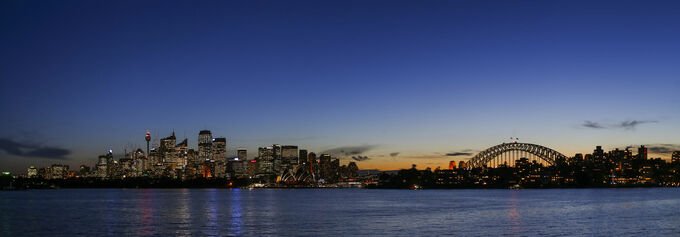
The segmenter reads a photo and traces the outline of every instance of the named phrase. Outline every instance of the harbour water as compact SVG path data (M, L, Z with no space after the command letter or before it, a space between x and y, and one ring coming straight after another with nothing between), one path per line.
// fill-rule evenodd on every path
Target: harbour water
M564 236L680 236L680 188L632 188L628 189L559 189L537 190L382 190L360 189L102 189L37 190L0 192L0 235L5 236L267 236L414 236L456 235L461 236L528 236L539 235Z

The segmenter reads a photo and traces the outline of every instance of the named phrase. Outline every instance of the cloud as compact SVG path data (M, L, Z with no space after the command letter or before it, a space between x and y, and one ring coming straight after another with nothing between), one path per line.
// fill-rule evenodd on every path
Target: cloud
M388 154L392 157L395 157L399 155L401 153L397 152L395 152Z
M6 153L17 156L26 157L64 160L69 158L64 157L72 152L67 149L37 145L33 144L23 143L16 142L10 139L0 138L0 150L4 150Z
M635 127L642 124L653 123L658 123L658 121L650 120L626 120L628 121L624 121L619 124L618 127L623 128L626 130L631 130L637 128Z
M339 147L327 150L322 152L322 154L329 154L337 156L354 156L362 154L377 147L376 145L363 145L359 146L347 146Z
M591 120L586 120L581 126L588 128L597 129L619 129L621 128L625 130L634 130L638 125L652 123L658 123L658 121L654 120L626 120L618 123L607 125L603 125L602 123L590 121Z
M586 120L582 125L583 126L588 128L601 129L606 128L600 124L599 123Z
M362 161L369 160L370 158L366 156L352 156L350 157L356 161Z
M446 156L470 156L474 153L466 152L453 152L451 153L447 153Z
M648 144L650 145L646 145L649 153L662 154L669 154L675 151L680 151L680 144Z

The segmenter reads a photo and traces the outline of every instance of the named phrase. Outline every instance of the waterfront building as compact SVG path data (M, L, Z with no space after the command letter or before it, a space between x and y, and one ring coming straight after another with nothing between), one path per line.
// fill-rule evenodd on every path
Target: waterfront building
M37 178L38 176L38 168L37 170L35 166L30 166L27 171L27 177L30 178Z

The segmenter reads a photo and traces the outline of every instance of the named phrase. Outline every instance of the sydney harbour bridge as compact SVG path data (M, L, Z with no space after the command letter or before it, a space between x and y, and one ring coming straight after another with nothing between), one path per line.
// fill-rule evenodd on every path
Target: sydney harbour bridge
M566 156L550 148L539 145L527 143L521 143L514 142L510 143L505 143L491 147L479 153L473 157L466 163L469 168L476 168L485 166L490 167L497 167L503 165L514 166L515 161L521 158L527 158L531 162L535 161L546 165L554 165L558 162L566 160Z

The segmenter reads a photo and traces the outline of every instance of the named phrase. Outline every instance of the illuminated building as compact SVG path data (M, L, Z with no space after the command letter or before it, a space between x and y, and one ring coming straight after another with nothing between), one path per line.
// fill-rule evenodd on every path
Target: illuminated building
M34 166L30 166L27 171L27 174L28 178L37 178L38 175L38 171Z
M676 164L680 164L680 151L675 151L672 153L671 162L671 163Z
M210 131L208 130L202 130L199 132L198 143L198 162L201 163L211 159L213 154L212 149L212 135Z
M460 161L459 164L459 168L467 168L467 163L463 162L465 161Z
M272 161L274 158L274 147L270 147L259 147L258 150L258 156L256 160L261 161Z
M219 138L214 138L212 142L213 148L212 146L213 151L213 155L212 159L216 161L219 161L226 162L227 154L226 155L227 147L226 138L222 137L217 137Z
M601 164L605 162L604 152L601 146L596 146L596 149L594 150L592 158L593 158L593 162L596 164Z
M321 154L319 157L319 171L318 171L320 175L319 177L323 179L327 179L330 177L331 167L331 155L329 154Z
M214 169L214 177L226 177L226 164L227 160L226 149L227 149L226 138L222 137L214 138L212 143L213 145L213 154L212 161L215 162Z
M68 171L68 166L60 165L62 164L53 164L51 167L51 179L62 179L66 178L66 174Z
M297 146L290 145L286 145L281 147L281 156L284 162L288 164L296 164L298 159L298 155L299 155Z
M307 162L310 175L311 174L315 174L316 170L316 155L314 152L310 152L308 156L308 162Z
M648 157L647 152L647 148L643 145L638 148L638 158L642 160L647 160Z
M177 154L175 150L176 143L176 139L175 135L173 131L169 137L163 138L161 139L160 150L163 165L172 169L175 169L176 163L176 156Z
M456 169L456 162L453 160L449 162L449 169Z
M188 164L188 158L189 160L188 151L188 139L185 138L184 140L176 145L175 146L175 156L176 168L179 169L186 167Z
M299 150L298 163L299 165L303 165L307 163L308 153L308 151L303 149L301 149Z
M237 157L241 160L246 160L248 159L247 154L247 150L245 149L238 149L237 152Z

